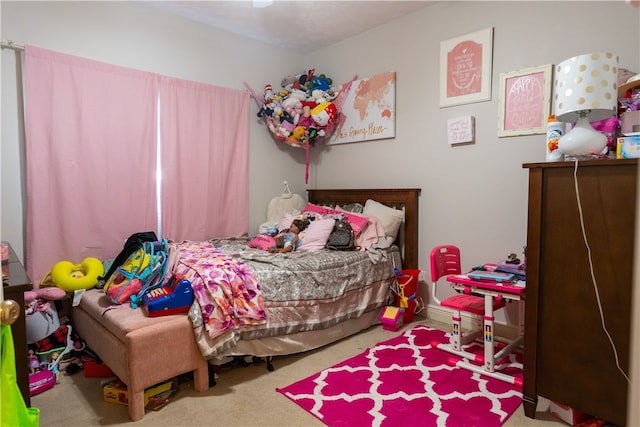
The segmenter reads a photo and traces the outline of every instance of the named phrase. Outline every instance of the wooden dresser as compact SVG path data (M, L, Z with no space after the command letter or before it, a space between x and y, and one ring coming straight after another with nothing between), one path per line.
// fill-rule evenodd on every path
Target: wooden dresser
M618 425L626 425L628 382L617 366L613 348L603 328L591 271L590 258L606 327L614 343L621 370L629 376L630 324L638 159L624 160L593 160L578 162L577 179L586 236L591 253L590 257L583 236L574 180L575 162L532 163L523 165L529 172L529 186L527 244L527 276L523 397L526 416L534 418L539 395L566 405Z
M3 281L3 286L4 298L8 300L13 300L17 303L21 310L20 315L11 327L14 341L17 382L25 402L28 407L30 406L29 379L29 371L27 357L27 348L26 321L24 311L24 292L32 289L32 283L19 259L11 246L9 246L9 258L8 262L2 264L2 269L8 273L8 279Z

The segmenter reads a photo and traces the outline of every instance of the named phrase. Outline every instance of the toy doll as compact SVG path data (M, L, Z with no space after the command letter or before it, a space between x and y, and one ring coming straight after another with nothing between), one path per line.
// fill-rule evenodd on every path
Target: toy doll
M48 365L47 367L50 372L54 375L56 384L59 384L59 365L58 361L59 357L59 352L55 352L51 354L51 361Z
M271 247L267 250L272 253L286 253L294 251L298 246L300 241L299 238L299 233L303 231L309 224L309 220L305 219L294 219L288 230L284 230L279 235L275 236L276 246Z
M38 371L40 367L40 363L39 359L35 353L33 349L28 349L28 360L29 370L30 374L33 374Z

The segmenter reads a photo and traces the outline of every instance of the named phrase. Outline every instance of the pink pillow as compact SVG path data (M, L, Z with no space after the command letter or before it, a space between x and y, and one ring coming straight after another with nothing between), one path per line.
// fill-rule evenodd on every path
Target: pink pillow
M335 220L331 217L326 219L317 219L311 222L309 226L304 231L300 233L300 244L296 250L299 251L308 251L310 252L319 250L324 248L331 232L334 228Z
M332 210L331 213L337 213L343 215L348 220L351 225L355 235L357 237L361 232L367 225L369 221L369 217L359 214L352 213L344 210L344 209L338 207L336 210Z
M368 223L368 217L361 215L352 213L345 210L341 208L332 209L310 203L303 209L303 212L311 212L318 213L324 215L342 215L348 220L352 227L356 237Z
M287 213L289 214L285 214L278 224L277 227L278 231L284 230L289 228L294 219L296 219L297 215L293 213Z
M329 209L325 207L317 205L308 202L302 212L312 212L322 214L327 214L329 211Z

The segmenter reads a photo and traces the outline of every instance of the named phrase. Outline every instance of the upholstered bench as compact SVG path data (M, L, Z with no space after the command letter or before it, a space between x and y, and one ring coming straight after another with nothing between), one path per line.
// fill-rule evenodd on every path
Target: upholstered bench
M140 420L145 416L144 399L144 389L187 372L193 371L195 389L201 392L206 391L209 385L207 361L203 358L196 343L191 322L186 314L182 314L154 317L148 317L142 308L132 309L126 305L107 310L111 305L102 291L96 288L85 292L78 306L74 307L72 311L73 326L86 343L128 387L129 400L128 404L129 416L132 421Z

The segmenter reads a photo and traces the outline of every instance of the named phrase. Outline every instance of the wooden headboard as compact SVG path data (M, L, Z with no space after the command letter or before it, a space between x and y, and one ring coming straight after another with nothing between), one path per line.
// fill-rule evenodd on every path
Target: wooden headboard
M400 188L396 189L308 189L308 202L322 206L346 205L352 203L359 203L364 205L369 198L397 209L404 210L404 221L398 234L396 242L401 249L403 268L410 269L417 269L419 262L419 236L418 232L419 208L418 199L422 190L417 188Z

